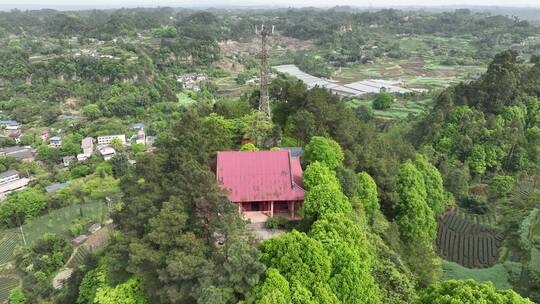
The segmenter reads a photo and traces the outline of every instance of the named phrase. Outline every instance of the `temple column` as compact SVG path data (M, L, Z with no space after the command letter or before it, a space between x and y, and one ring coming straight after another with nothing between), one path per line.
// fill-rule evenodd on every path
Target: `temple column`
M291 207L289 208L290 210L291 215L290 215L292 220L296 219L295 218L295 202L293 201L291 202L290 203Z
M269 203L271 204L270 207L270 217L273 217L274 209L274 202L272 201Z

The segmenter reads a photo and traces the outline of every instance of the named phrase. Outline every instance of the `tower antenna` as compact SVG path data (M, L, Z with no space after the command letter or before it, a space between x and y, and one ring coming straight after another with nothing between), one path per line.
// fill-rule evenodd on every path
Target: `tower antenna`
M268 48L268 37L273 36L274 34L274 26L269 27L262 24L260 28L256 26L255 30L256 34L260 37L261 43L261 47L259 56L260 58L260 92L259 111L265 114L266 118L269 120L271 119L271 115L269 95L268 86L269 88L270 75L269 58L270 56Z

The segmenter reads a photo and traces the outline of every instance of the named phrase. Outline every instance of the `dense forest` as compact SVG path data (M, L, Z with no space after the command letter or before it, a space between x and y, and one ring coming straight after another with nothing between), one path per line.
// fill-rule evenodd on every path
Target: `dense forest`
M0 12L0 175L16 171L27 183L23 189L2 194L0 209L0 301L8 303L239 303L284 304L329 303L442 303L540 303L540 28L518 18L460 9L450 12L404 11L397 10L363 11L338 7L333 9L197 10L167 8L70 11L41 10ZM286 147L300 147L304 197L299 220L269 218L262 228L277 234L262 241L215 179L218 151L274 151ZM273 24L277 31L271 41L271 65L294 64L305 73L343 83L398 78L406 93L382 91L358 96L341 96L322 86L312 86L292 76L274 71L270 85L271 119L259 111L259 51L255 25ZM8 154L15 146L33 152L32 160ZM85 139L98 138L97 152L86 155Z

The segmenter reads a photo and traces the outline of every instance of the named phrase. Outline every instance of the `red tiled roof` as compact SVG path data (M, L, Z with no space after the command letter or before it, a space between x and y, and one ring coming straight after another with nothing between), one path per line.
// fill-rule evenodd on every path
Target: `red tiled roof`
M216 173L219 185L223 189L229 191L229 199L234 202L288 201L299 200L304 200L304 191L301 187L301 180L302 170L299 158L291 158L288 151L276 151L239 152L235 151L218 152L217 157L217 168Z

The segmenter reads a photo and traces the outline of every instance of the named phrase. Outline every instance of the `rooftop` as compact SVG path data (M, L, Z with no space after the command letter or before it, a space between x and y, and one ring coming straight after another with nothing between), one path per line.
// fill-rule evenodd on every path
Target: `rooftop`
M99 150L102 156L103 155L109 155L114 154L117 152L111 147L104 147Z
M285 150L290 152L292 157L300 157L303 151L301 147L283 147L280 149Z
M47 193L54 192L58 190L62 189L68 186L69 184L69 182L65 182L63 183L59 183L53 184L49 186L45 187L45 189Z
M28 147L18 146L12 146L10 147L0 148L0 153L2 153L9 154L18 152L22 151L26 151L30 149Z
M91 137L87 137L83 139L81 143L81 146L83 149L88 148L92 148L93 144L93 138Z
M130 126L134 129L144 129L145 127L146 126L142 123L135 123Z
M15 175L18 175L19 173L18 171L14 170L10 170L0 173L0 179Z
M221 188L229 191L229 199L234 202L286 201L304 200L304 191L298 183L301 182L302 169L301 168L299 158L291 157L288 151L275 151L239 152L236 151L218 152L217 159L217 178Z

